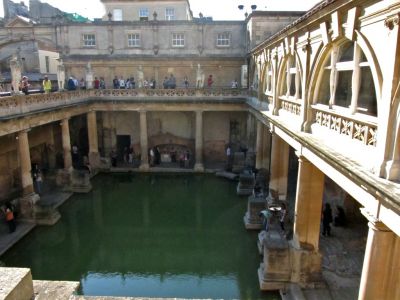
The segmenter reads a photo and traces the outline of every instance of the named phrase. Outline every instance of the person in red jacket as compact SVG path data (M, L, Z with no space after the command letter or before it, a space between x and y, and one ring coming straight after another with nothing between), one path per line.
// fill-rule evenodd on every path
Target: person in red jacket
M209 75L208 79L207 80L207 85L210 89L211 88L213 83L213 79L212 75Z

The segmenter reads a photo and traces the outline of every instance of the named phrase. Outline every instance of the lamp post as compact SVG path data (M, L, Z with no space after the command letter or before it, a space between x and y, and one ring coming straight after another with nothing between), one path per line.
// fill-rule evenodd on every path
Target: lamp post
M253 5L255 4L251 5L250 7L252 11L252 12L256 10L257 9L257 5ZM245 5L238 5L238 9L240 10L244 10L245 9ZM245 14L245 18L249 17L248 16L248 12L246 10Z

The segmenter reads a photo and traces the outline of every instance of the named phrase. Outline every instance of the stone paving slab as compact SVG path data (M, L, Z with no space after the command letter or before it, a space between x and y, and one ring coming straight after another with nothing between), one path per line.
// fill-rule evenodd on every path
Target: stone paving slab
M51 281L33 280L34 300L60 300L73 299L75 295L73 295L76 291L80 284L79 282L67 281Z
M4 222L3 221L0 225L0 256L3 254L21 239L33 229L36 225L36 224L29 222L18 221L18 219L17 218L16 225L16 231L12 233L8 233L8 225Z

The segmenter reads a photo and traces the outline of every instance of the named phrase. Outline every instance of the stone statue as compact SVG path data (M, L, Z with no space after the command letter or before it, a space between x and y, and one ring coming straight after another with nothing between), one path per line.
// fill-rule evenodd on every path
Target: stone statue
M14 93L19 93L19 86L21 81L22 65L21 61L19 59L17 54L14 54L11 60L10 61L10 65L12 80L12 86Z
M204 84L204 80L205 76L200 64L198 64L196 74L196 88L203 88Z
M137 72L137 82L138 88L143 88L144 78L144 73L141 65L140 65Z
M59 63L57 67L57 74L58 86L59 90L64 90L65 76L65 67L63 63L62 59L59 59Z
M88 89L92 89L93 87L93 69L92 71L90 60L87 64L86 69L86 88Z

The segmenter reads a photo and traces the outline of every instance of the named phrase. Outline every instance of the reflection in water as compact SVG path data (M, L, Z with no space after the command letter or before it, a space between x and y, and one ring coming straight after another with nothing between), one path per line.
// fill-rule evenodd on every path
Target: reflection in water
M242 221L247 201L235 194L235 183L214 176L186 175L147 175L116 174L97 176L93 183L94 191L84 195L74 195L60 210L63 218L53 227L39 227L1 258L8 266L31 267L34 279L81 281L80 293L87 295L113 295L118 296L247 299L279 299L276 294L266 294L259 291L257 273L260 260L256 246L256 232L246 232Z

